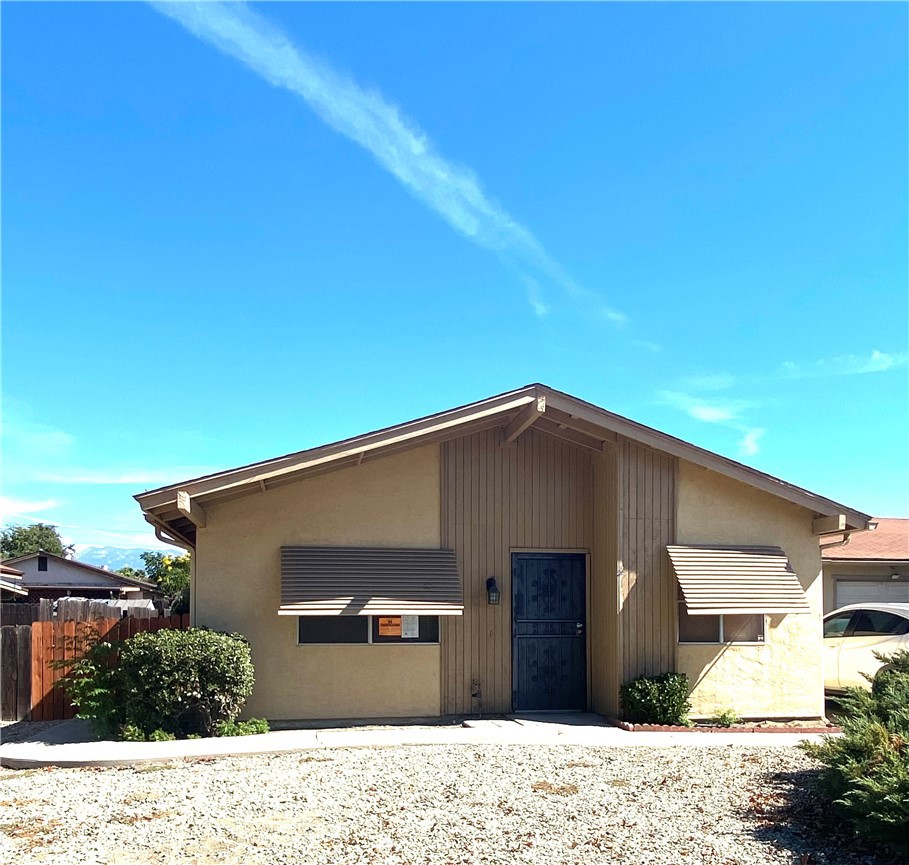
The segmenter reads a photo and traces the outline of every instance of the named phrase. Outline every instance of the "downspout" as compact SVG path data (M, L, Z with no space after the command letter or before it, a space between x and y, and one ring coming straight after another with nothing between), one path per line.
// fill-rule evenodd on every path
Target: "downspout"
M877 528L878 523L873 521L869 521L864 529L848 529L843 532L843 538L838 541L826 544L819 544L819 549L822 550L832 548L845 546L849 543L852 533L858 531L873 531Z
M195 560L195 548L188 540L172 536L162 524L148 513L144 512L145 519L154 529L156 538L163 543L177 546L187 551L190 555L190 623L194 626L196 621L195 614Z
M819 544L819 549L823 551L827 549L848 545L852 532L856 530L846 530L842 539L838 541L826 544Z

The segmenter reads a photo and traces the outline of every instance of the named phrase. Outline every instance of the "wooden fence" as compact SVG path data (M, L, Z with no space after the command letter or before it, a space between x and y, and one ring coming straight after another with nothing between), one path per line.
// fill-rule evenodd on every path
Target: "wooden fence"
M116 601L65 596L58 599L41 598L38 603L6 602L0 604L0 624L9 625L30 624L35 621L68 620L72 619L78 621L128 616L138 618L157 618L161 616L161 607L157 608L147 601Z
M33 622L41 619L40 608L39 604L35 603L22 603L14 602L12 603L0 603L0 624L5 625L29 625Z
M22 720L30 717L32 721L65 720L74 716L74 710L62 688L56 685L66 674L54 662L76 660L86 648L99 639L111 641L123 640L143 631L157 631L161 629L185 629L189 627L189 615L177 615L153 618L112 618L89 621L41 621L26 625L2 626L2 684L0 690L2 701L0 716L5 720Z
M32 654L31 625L5 625L0 628L0 693L0 720L23 720L28 718L31 708Z

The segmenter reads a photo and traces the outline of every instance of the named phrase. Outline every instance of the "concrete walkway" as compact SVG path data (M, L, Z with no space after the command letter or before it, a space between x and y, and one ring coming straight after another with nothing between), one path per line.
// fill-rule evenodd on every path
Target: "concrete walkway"
M122 766L175 760L279 753L328 748L452 745L578 745L594 747L663 747L681 745L692 747L775 747L794 746L803 741L821 741L822 735L793 733L690 733L628 732L607 724L598 714L578 713L540 716L512 716L503 719L469 720L460 725L414 726L391 726L282 730L254 736L151 742L98 741L93 737L86 721L76 719L62 723L26 741L0 745L0 766L11 768Z

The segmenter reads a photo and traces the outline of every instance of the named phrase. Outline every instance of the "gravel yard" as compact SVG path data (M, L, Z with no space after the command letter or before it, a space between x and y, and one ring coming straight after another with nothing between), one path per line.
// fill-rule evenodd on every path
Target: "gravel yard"
M330 749L280 755L144 765L135 768L0 770L0 862L129 865L149 863L235 863L239 865L377 863L629 863L728 865L771 863L874 865L896 861L856 849L828 829L815 826L821 805L800 785L815 763L797 749L730 747L605 748L466 745L455 746Z

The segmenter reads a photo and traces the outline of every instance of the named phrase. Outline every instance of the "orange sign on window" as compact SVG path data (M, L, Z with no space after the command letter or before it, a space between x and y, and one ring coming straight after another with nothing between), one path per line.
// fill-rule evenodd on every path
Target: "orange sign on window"
M402 634L402 620L399 615L394 617L379 617L378 624L378 632L380 637L400 637Z

